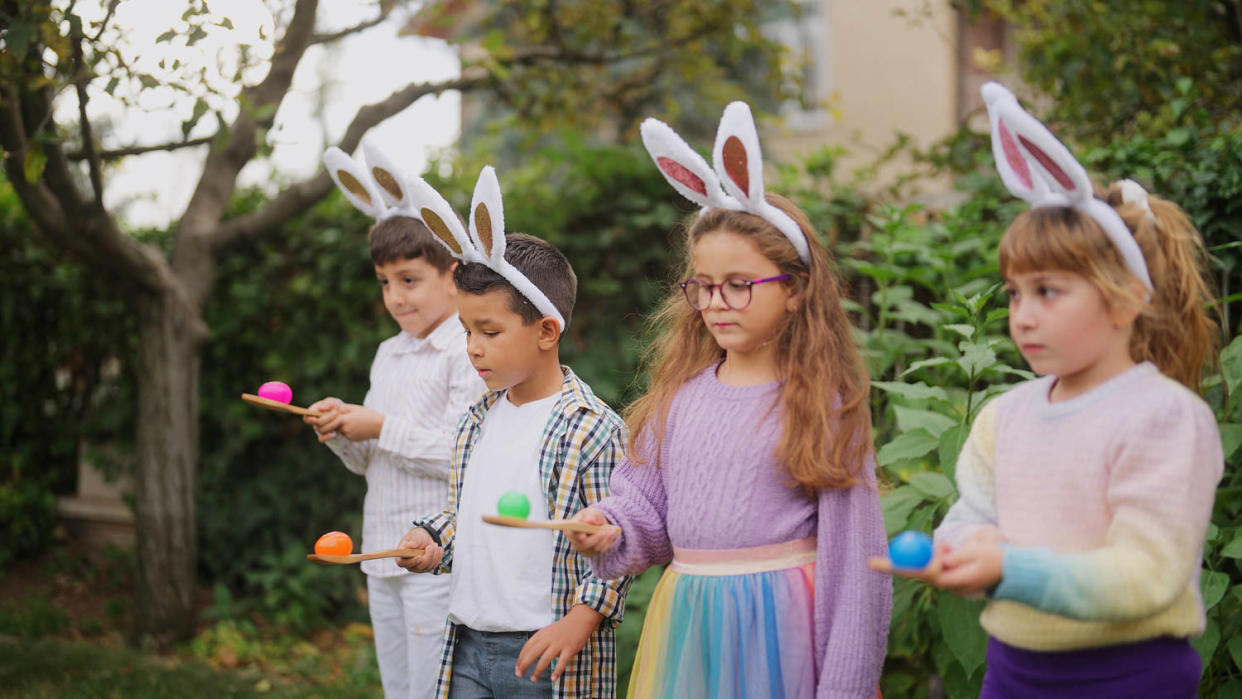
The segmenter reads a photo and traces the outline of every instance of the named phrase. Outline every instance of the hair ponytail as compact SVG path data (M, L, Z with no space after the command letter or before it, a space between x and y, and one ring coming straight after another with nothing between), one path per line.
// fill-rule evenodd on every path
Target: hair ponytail
M1218 323L1210 307L1215 297L1208 282L1207 253L1202 238L1182 209L1172 202L1148 194L1146 204L1122 201L1120 183L1113 183L1109 189L1107 199L1130 228L1147 262L1154 286L1151 302L1136 320L1131 340L1131 355L1137 361L1152 361L1164 374L1198 392L1205 365L1217 363L1220 339Z

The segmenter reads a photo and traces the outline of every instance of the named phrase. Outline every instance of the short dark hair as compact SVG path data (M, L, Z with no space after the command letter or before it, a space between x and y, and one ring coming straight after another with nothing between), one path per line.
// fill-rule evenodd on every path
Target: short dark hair
M455 261L449 252L420 220L411 217L398 215L386 218L376 223L369 233L370 254L373 264L378 266L400 260L421 258L442 273L450 269Z
M576 298L577 278L567 258L556 248L542 239L520 233L508 233L506 239L505 260L518 270L546 295L568 325ZM525 326L535 323L545 315L498 273L481 263L461 263L454 271L454 282L461 292L479 295L501 288L507 290L510 298L510 309L521 317Z

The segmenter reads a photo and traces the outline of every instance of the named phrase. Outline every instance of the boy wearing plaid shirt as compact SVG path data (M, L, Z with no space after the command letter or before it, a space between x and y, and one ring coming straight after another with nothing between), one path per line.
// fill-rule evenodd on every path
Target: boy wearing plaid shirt
M621 621L629 578L606 581L595 577L585 559L573 552L563 532L499 527L482 523L481 515L495 513L499 496L513 490L528 496L532 520L566 518L607 495L610 473L623 454L625 423L560 361L558 347L563 326L540 311L502 276L482 263L462 262L454 273L469 359L490 390L462 417L453 451L449 508L417 521L398 546L425 549L422 555L397 561L412 572L452 573L448 621L437 689L439 697L613 697L615 693L615 626ZM547 242L521 234L508 234L504 258L542 292L567 322L576 295L576 278L565 256Z

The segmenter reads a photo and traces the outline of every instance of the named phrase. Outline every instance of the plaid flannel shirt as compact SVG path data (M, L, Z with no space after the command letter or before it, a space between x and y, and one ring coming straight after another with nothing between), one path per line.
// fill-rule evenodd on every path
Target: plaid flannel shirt
M540 440L539 465L550 518L568 518L585 507L607 496L610 474L624 453L625 425L615 412L595 396L589 386L577 378L568 367L562 367L564 375L560 396ZM558 531L555 537L551 593L555 617L562 618L574 604L585 604L606 617L556 684L555 695L558 699L577 697L609 699L615 697L616 668L615 629L623 617L625 595L633 579L628 577L605 581L594 576L586 559L573 552L566 535ZM452 458L449 506L443 512L413 522L436 532L445 550L439 573L451 572L457 509L465 472L488 409L506 392L489 392L467 410L459 425ZM456 638L456 624L447 623L437 686L437 697L448 697Z

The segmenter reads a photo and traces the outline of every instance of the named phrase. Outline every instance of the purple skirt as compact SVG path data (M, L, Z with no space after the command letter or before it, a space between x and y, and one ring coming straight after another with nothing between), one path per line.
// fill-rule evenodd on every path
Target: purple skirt
M1086 697L1192 699L1196 697L1201 673L1201 661L1197 652L1186 639L1161 637L1135 643L1071 651L1043 652L1020 649L990 637L987 652L987 667L980 699L1030 699Z

